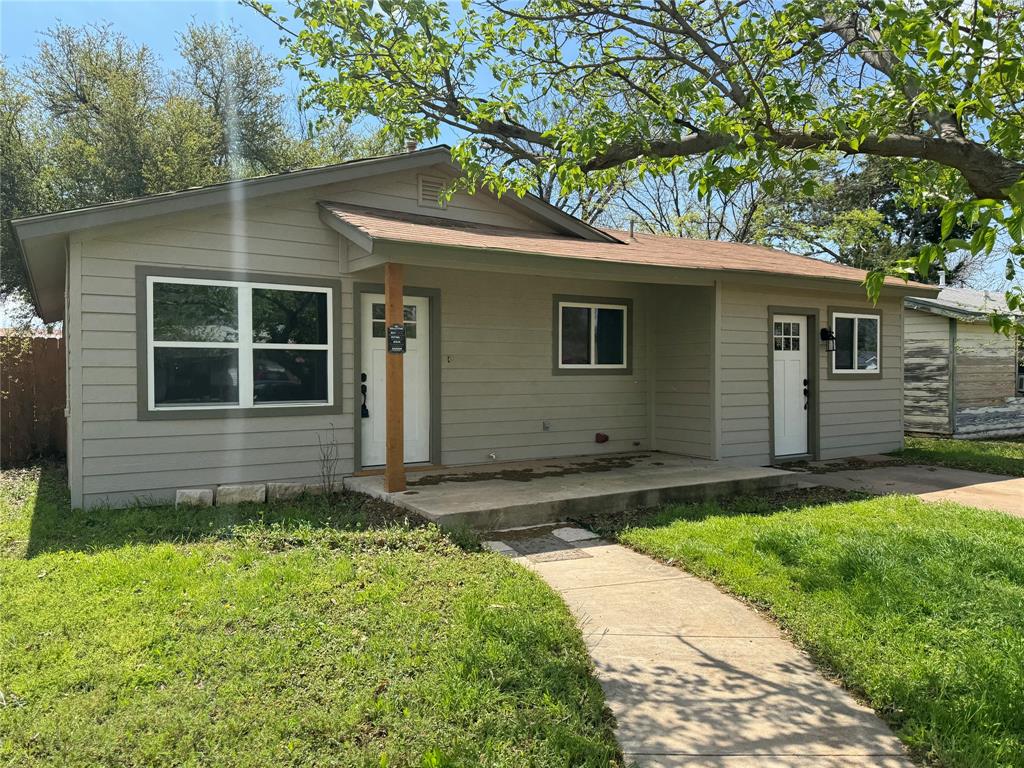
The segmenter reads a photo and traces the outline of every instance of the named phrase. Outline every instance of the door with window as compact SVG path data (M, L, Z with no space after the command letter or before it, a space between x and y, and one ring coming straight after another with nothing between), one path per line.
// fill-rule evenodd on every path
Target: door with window
M403 311L407 348L404 358L404 460L406 464L430 461L430 357L429 298L405 296ZM384 295L380 294L363 294L361 300L361 396L363 405L361 423L361 466L368 467L383 465L386 459L386 396L385 373L387 351Z
M807 337L807 320L806 316L774 315L772 323L773 367L773 400L774 456L779 457L802 455L808 453L810 382L808 376Z

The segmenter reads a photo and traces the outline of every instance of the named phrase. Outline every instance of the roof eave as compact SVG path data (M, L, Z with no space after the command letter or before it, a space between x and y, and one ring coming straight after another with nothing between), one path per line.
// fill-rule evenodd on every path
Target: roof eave
M958 320L963 322L972 323L986 322L992 314L1000 314L1015 317L1018 315L993 308L992 312L978 311L938 304L932 301L924 300L908 296L905 300L905 306L911 309Z
M301 170L268 176L236 180L214 185L47 214L18 218L11 221L20 238L27 240L54 234L131 221L172 213L182 212L230 202L240 192L250 199L316 186L327 185L369 176L426 166L442 161L450 162L450 148L442 145L413 152L353 161L332 166Z
M373 235L348 222L343 222L370 242L369 251L374 251L383 258L390 258L396 247L415 246L475 252L490 252L512 256L523 255L594 264L625 265L640 267L676 269L682 271L742 275L752 277L785 278L816 281L824 281L850 288L864 285L861 281L829 275L808 275L796 273L785 273L746 269L712 268L641 262L618 261L610 259L588 259L581 257L554 254L540 250L526 250L496 247L430 243L419 240L413 240ZM886 284L883 288L900 292L906 298L915 293L926 295L934 294L936 289L924 284L904 283ZM324 210L324 214L342 220L335 214Z

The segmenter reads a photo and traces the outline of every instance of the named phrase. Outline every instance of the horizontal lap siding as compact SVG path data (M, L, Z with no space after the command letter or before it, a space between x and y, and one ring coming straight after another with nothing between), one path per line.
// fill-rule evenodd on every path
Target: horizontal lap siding
M1005 404L1006 399L1015 396L1015 379L1016 373L1014 340L1004 335L995 333L987 323L970 323L958 322L956 331L955 388L956 404L958 408L982 407Z
M75 243L73 273L82 293L73 309L79 330L81 368L70 379L73 392L72 482L76 505L125 504L136 500L163 501L173 498L175 487L270 480L317 481L319 473L317 434L326 437L332 423L339 443L339 474L351 473L354 465L352 403L353 379L351 280L342 281L341 338L336 341L342 358L342 380L334 383L345 407L345 414L247 419L197 419L139 422L137 416L135 312L135 266L139 264L263 272L295 279L339 279L341 267L339 237L319 219L316 201L330 200L470 221L537 228L537 223L488 195L456 195L443 211L418 205L417 173L396 173L226 206L100 229ZM459 337L456 329L450 345L467 367L480 366L482 377L453 380L453 397L459 400L458 386L468 386L477 394L493 374L501 387L527 385L525 393L507 392L507 414L531 406L551 409L547 417L556 422L560 439L578 445L587 426L573 421L568 410L593 397L593 392L566 386L523 404L535 387L528 373L548 340L526 340L515 325L516 313L509 311L508 354L496 362L473 352L480 335ZM453 415L453 456L480 454L471 419L487 423L487 416L470 417ZM502 424L499 444L524 454L525 433L511 421ZM595 410L594 417L621 432L636 413L637 403L619 415Z
M699 287L659 287L654 292L653 327L654 387L654 442L658 450L707 458L714 457L712 374L714 303L714 289Z
M369 207L479 223L539 231L550 231L547 226L511 208L489 193L483 192L472 195L457 192L443 209L419 204L417 174L401 172L359 180L324 191L320 199ZM430 176L444 176L443 171L427 169L421 173Z
M595 281L541 278L522 275L502 275L465 271L410 268L406 272L406 285L441 290L441 426L442 462L453 465L487 463L493 453L499 461L619 452L649 446L643 286ZM633 374L607 374L555 375L552 370L553 295L560 294L634 299L632 319ZM606 433L610 439L602 445L594 441L597 432ZM543 430L545 420L551 429Z
M818 312L820 326L829 322L828 307L864 307L865 311L882 312L882 379L837 380L827 378L828 355L819 349L818 361L820 409L819 450L822 459L893 450L902 446L902 327L900 298L891 294L884 297L873 310L859 287L846 291L765 288L728 282L722 286L720 356L721 459L762 465L770 461L770 426L768 318L770 306L799 308ZM818 334L818 328L811 328L808 333Z
M77 383L81 404L76 433L82 480L78 493L85 506L170 500L176 488L212 486L223 483L287 480L315 482L320 474L318 436L326 437L333 422L341 456L339 474L352 471L352 412L319 416L138 421L135 271L137 265L262 272L292 278L299 284L305 278L337 278L340 274L339 238L319 221L315 203L326 190L313 190L307 193L285 195L237 208L224 207L101 230L79 244L78 254L81 278L80 349L81 368ZM342 283L340 334L343 373L335 384L337 396L347 405L352 401L352 345L351 280Z
M949 413L950 391L949 371L950 353L950 319L933 314L904 308L904 426L908 431L947 434L951 432Z

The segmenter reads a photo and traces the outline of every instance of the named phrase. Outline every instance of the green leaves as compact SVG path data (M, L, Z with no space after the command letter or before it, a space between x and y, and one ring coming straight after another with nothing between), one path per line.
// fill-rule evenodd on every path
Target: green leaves
M794 191L811 201L820 193L812 176L835 154L895 158L904 162L898 187L900 205L942 210L939 237L950 246L913 253L914 268L925 274L964 240L972 254L995 254L1004 239L1020 242L1024 197L1024 23L1018 0L987 0L976 7L953 0L851 3L846 0L790 0L755 8L738 0L714 4L682 0L665 7L620 0L583 5L565 0L464 0L461 10L439 0L388 0L375 6L361 0L281 0L292 8L297 22L290 55L309 84L310 100L345 121L370 118L396 139L455 136L457 157L473 183L483 183L497 192L522 191L536 182L538 169L553 174L567 194L599 187L615 169L642 177L667 174L689 159L698 166L692 180L700 198L729 193L764 166L793 174ZM269 17L267 6L253 0L249 4Z

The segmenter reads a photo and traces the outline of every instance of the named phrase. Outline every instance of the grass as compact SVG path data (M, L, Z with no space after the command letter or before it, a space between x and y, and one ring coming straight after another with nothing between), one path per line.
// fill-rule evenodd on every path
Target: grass
M837 674L848 687L862 694L893 727L920 761L948 766L1024 766L1024 520L950 504L927 504L908 496L856 498L833 491L816 491L694 505L672 506L614 527L610 520L596 522L631 547L681 566L770 611L818 663Z
M462 550L436 528L401 518L395 510L356 498L306 499L287 504L186 511L165 508L70 512L60 475L52 468L4 472L0 478L0 766L430 766L604 766L620 764L610 723L580 635L564 605L537 577L499 556Z
M895 455L911 463L933 464L953 468L1024 477L1024 440L1005 440L983 441L906 437L905 448Z

